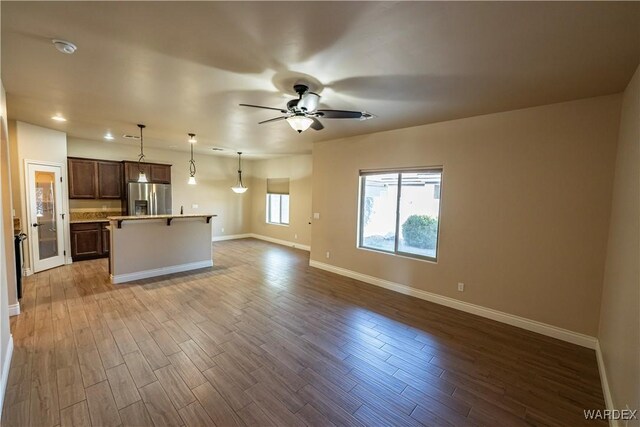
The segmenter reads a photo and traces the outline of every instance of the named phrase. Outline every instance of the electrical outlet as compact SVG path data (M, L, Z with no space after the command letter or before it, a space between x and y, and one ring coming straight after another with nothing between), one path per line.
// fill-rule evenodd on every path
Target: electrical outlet
M221 228L221 232L224 232L225 229L223 228Z
M192 204L192 209L198 209L198 204Z
M328 250L326 253L326 258L329 259L330 257L330 253Z
M459 282L457 288L459 292L463 292L464 290L464 283Z
M298 235L296 234L294 234L294 239L298 239Z
M102 205L102 210L105 211L107 210L107 205Z
M314 213L313 214L313 219L320 219L320 213L316 213L318 212Z

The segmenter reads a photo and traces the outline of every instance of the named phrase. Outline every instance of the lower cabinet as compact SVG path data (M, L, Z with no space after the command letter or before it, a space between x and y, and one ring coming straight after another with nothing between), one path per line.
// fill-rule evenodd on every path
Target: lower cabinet
M71 253L73 261L77 261L98 258L107 257L109 253L110 236L109 236L108 223L102 222L92 222L88 223L74 223L70 224L71 245Z

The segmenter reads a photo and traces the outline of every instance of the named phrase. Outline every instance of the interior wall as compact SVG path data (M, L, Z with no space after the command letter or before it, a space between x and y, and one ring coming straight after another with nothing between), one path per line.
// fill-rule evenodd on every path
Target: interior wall
M313 211L321 214L313 223L311 260L320 262L592 336L597 334L615 155L621 95L612 95L341 139L313 144ZM439 250L437 263L406 258L357 248L357 227L359 170L427 166L443 165ZM466 283L464 292L457 292L457 282Z
M62 175L63 183L62 188L63 212L68 212L67 169L66 165L67 151L67 138L66 133L18 121L10 126L9 131L15 133L10 138L10 149L14 152L13 156L17 164L17 169L13 167L11 180L12 192L18 196L14 198L14 207L16 211L16 216L20 218L23 231L29 236L24 245L24 265L26 269L31 270L30 249L30 243L35 238L28 215L25 170L25 160L48 162L62 165ZM65 215L64 222L65 249L67 254L67 262L70 262L69 227L69 215ZM17 171L17 175L12 174Z
M145 160L151 162L171 164L172 196L172 209L174 213L180 213L180 207L184 206L184 213L210 213L217 214L218 218L213 218L213 237L220 236L249 233L250 209L250 193L238 194L231 191L237 176L237 158L194 154L197 170L196 177L197 185L188 185L190 152L164 150L145 146ZM125 160L136 161L139 153L139 144L124 144L76 139L69 137L68 142L68 156L120 161ZM82 209L92 205L88 202L84 204L74 204ZM251 165L243 163L243 168ZM97 201L101 206L104 201Z
M309 155L297 155L281 158L252 161L252 169L249 189L247 193L251 192L252 205L251 210L251 232L257 234L306 246L311 246L311 225L312 175L313 157ZM266 223L266 205L267 183L268 178L289 178L290 204L290 222L288 226L270 224Z
M640 66L623 95L613 192L611 218L603 288L599 332L600 348L615 409L625 409L627 404L632 409L640 409L640 228ZM628 425L640 425L640 421L636 421Z

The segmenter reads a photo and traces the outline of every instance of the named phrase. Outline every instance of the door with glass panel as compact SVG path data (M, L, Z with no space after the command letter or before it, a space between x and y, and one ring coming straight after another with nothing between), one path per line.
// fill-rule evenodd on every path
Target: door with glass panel
M33 264L32 266L34 273L59 266L64 264L64 245L62 199L62 186L61 182L62 170L61 166L56 166L27 163L27 177L29 204L29 238Z

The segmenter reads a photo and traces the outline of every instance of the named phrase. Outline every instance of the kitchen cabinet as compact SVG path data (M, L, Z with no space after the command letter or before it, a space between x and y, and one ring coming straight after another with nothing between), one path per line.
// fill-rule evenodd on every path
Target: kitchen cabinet
M69 183L68 181L69 195L69 199L121 199L123 194L122 175L122 166L121 162L117 162L101 160L74 158L68 158Z
M109 255L110 240L110 233L107 222L89 222L85 223L70 223L71 247L71 253L73 261L76 261L106 257Z
M95 161L86 159L68 158L68 169L69 181L68 185L69 189L69 199L95 199L97 194L96 179L97 166Z
M122 199L122 182L123 184L122 164L119 162L97 161L97 199Z
M171 165L150 163L141 163L140 165L136 162L124 161L125 175L125 182L137 182L140 170L141 168L147 178L148 182L170 184L171 182Z

